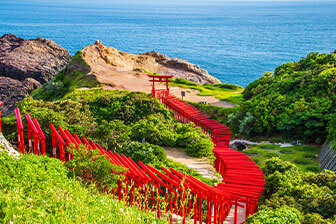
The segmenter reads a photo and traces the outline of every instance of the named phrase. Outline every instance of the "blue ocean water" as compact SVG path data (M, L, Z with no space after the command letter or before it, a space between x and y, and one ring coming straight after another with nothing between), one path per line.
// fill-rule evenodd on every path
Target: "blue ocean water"
M322 52L329 52L336 49L336 2L214 2L185 0L164 2L138 1L129 2L119 1L86 1L76 0L70 1L0 0L0 35L11 33L26 38L35 38L41 36L52 40L69 50L72 55L87 45L99 40L108 46L112 46L120 50L133 53L141 53L154 50L172 57L179 57L201 66L223 82L238 84L244 86L261 76L266 71L274 71L275 67L285 62L296 61L313 51Z

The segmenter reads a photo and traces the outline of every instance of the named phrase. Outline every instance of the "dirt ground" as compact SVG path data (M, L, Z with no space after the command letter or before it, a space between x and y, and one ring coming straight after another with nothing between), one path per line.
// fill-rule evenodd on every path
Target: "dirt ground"
M173 148L166 148L166 150L167 158L183 164L199 173L204 177L212 179L216 179L220 180L218 176L215 175L215 170L210 161L208 158L196 158L188 156L185 151Z

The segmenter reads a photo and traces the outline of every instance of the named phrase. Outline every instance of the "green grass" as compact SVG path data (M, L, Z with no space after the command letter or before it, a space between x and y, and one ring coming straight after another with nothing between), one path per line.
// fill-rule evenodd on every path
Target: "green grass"
M179 78L175 78L170 84L171 86L175 86L188 89L193 89L201 91L197 94L200 96L213 96L221 100L237 104L241 103L243 99L241 94L244 89L240 86L226 83L206 84L200 84L189 81L184 79Z
M185 79L179 78L175 78L177 79L172 79L172 82L168 84L171 86L175 86L187 89L193 89L201 91L196 95L203 96L213 96L219 99L220 100L226 101L234 104L238 104L242 102L243 101L242 94L241 94L244 90L241 86L232 84L225 83L207 84L201 84L195 83ZM151 75L160 75L158 74L149 72L143 69L140 69L144 72Z
M0 168L1 172L0 185L0 223L104 223L113 223L117 224L122 223L164 223L164 220L159 220L150 213L148 214L141 212L136 208L128 207L119 201L113 200L111 196L99 193L94 185L87 188L73 178L68 176L69 170L58 160L49 157L30 155L21 155L19 159L15 159L9 156L5 153L0 153Z
M319 164L316 155L319 151L317 147L307 145L287 147L281 147L277 145L264 144L260 145L253 146L243 152L250 156L250 158L256 162L260 167L263 166L266 160L273 157L277 157L285 161L291 162L298 166L299 170L304 171L320 172Z

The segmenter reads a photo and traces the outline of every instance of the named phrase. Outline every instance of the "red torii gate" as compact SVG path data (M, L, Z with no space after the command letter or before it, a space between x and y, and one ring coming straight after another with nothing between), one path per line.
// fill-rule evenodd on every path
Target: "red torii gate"
M169 88L168 83L170 82L172 82L168 79L173 77L173 75L146 75L151 78L153 78L148 81L151 82L152 82L152 97L155 98L156 96L168 96L169 94ZM162 83L162 82L166 83L166 89L155 89L155 82L158 82ZM162 97L158 97L160 98Z

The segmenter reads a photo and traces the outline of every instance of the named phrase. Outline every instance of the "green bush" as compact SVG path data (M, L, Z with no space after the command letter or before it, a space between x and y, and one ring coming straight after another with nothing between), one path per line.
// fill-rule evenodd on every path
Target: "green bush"
M325 219L333 218L336 210L336 197L335 193L336 185L336 174L328 171L319 174L311 173L303 173L299 172L296 166L288 162L284 162L277 158L273 158L266 161L262 171L264 171L266 184L264 194L266 210L271 208L276 209L286 205L297 209L304 214L308 214L317 213Z
M90 135L90 137L94 139L100 143L102 147L109 149L114 149L117 145L122 146L123 144L127 144L130 140L129 131L130 133L130 126L125 125L123 121L119 120L113 120L109 121L103 120L101 122L94 130Z
M288 207L289 206L285 206L277 209L264 209L259 211L253 215L249 217L246 221L246 223L261 224L266 224L264 223L271 224L301 224L300 220L302 219L302 215L299 211L294 208Z
M196 157L200 157L207 156L211 154L213 148L213 144L210 138L205 134L198 128L194 128L194 126L192 123L188 124L184 124L178 123L170 119L165 119L162 115L158 114L153 114L142 120L133 125L130 131L130 135L131 139L138 141L142 141L144 139L152 144L156 144L161 146L176 147L180 147L185 148L187 153L192 156Z
M281 160L282 159L276 158L270 158L272 159L268 159L265 163L265 166L263 167L263 171L265 175L266 176L273 173L277 171L281 173L283 173L287 171L291 171L293 170L297 171L297 167L293 164L289 162Z
M117 150L118 153L123 154L127 157L129 157L135 161L136 162L140 161L144 163L145 164L153 164L165 162L167 158L167 154L166 156L165 151L161 146L151 144L147 142L146 143L134 142L130 142L129 144L119 148Z
M316 213L308 213L306 214L305 214L303 219L302 222L302 223L307 224L332 224L336 223L336 216L334 220L328 219L322 219L324 218L320 215Z
M70 175L79 177L86 185L96 184L102 192L105 188L110 190L116 187L118 181L124 179L124 175L127 170L123 167L112 164L108 158L97 149L88 150L88 148L81 145L77 148L73 146L67 148L67 151L73 155L73 159L65 163L66 167L69 167Z
M117 224L122 223L126 224L137 223L166 223L156 218L151 214L146 214L141 212L136 208L131 208L120 202L113 200L110 195L101 194L97 191L95 186L86 189L80 182L68 177L69 170L64 166L60 160L42 156L28 155L20 155L19 159L13 158L2 152L0 155L0 168L1 172L0 185L0 223L90 223L112 223Z
M176 141L178 134L175 126L176 126L175 122L172 122L172 120L166 119L160 114L149 115L146 119L141 120L132 126L131 131L131 137L133 140L142 141L142 138L151 143L163 146L176 146Z
M201 136L196 134L192 136L190 135L187 137L188 139L193 138L189 144L187 145L186 152L190 155L196 157L205 157L210 155L214 146L213 142L206 138L200 138L198 137Z

